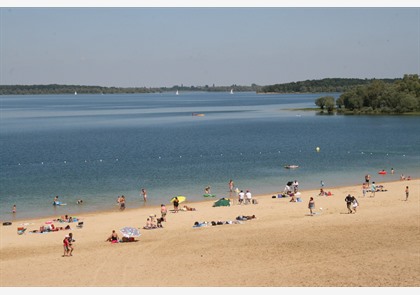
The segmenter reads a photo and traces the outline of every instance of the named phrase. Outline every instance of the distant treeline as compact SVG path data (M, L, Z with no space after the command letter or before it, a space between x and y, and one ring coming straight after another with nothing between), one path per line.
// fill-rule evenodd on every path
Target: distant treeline
M310 93L333 92L344 92L349 90L357 86L366 85L378 79L366 79L344 78L326 78L319 80L310 80L295 82L280 84L268 85L261 88L260 92L265 93ZM385 83L394 83L397 79L379 79Z
M0 85L0 95L51 94L72 94L76 92L79 94L102 94L131 93L153 93L183 91L228 92L232 90L235 92L246 92L251 91L259 93L320 93L337 92L342 93L348 91L357 87L367 85L375 81L380 81L385 84L392 84L400 79L366 79L344 78L328 78L319 80L311 80L296 82L263 86L253 84L250 86L233 85L227 86L203 85L205 86L191 86L177 85L170 87L159 87L155 88L147 87L104 87L98 86L66 85L55 84L43 85Z
M172 87L151 88L143 87L108 87L94 86L68 85L51 84L47 85L0 85L0 95L26 95L49 94L109 94L124 93L128 94L139 93L156 93L165 92L186 91L199 91L230 92L231 89L236 92L240 92L253 91L257 92L261 87L255 84L248 86L240 86L236 85L226 86L194 86L188 87L176 85Z
M337 112L358 114L362 113L371 114L395 114L420 112L420 82L419 75L415 74L407 74L401 79L397 79L391 84L381 80L372 80L369 84L355 87L341 94L336 100L331 96L326 96L316 99L315 104L323 110L326 110L331 113L335 110L339 111Z

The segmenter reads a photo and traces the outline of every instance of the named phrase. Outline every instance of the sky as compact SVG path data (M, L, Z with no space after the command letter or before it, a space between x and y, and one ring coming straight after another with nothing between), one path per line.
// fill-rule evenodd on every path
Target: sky
M180 7L1 7L0 11L0 85L62 84L125 87L171 87L176 85L191 86L214 85L218 86L243 85L265 85L328 78L401 78L405 74L420 74L420 7Z

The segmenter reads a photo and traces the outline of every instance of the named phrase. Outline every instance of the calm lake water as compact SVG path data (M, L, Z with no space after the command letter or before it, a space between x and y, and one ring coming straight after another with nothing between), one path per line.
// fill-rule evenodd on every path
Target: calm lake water
M327 189L332 186L361 184L366 173L372 174L372 181L380 182L399 179L401 173L416 178L420 176L420 116L363 116L321 115L311 111L294 111L289 109L314 107L314 100L325 94L263 95L252 93L194 93L138 94L134 95L76 95L0 96L1 107L0 120L1 164L0 217L1 221L70 213L77 216L86 212L119 208L115 204L116 197L125 194L128 208L165 204L175 195L185 195L189 201L203 200L204 187L210 185L213 193L219 197L228 196L228 180L233 179L237 188L251 190L255 195L282 191L286 182L297 179L302 189L318 188L322 179ZM51 202L56 194L67 206L54 207ZM144 204L139 192L142 187L148 190L148 203ZM381 176L376 173L383 169L390 171L392 166L396 174ZM291 170L283 168L287 164L299 165L299 169ZM17 215L10 214L13 204L17 205ZM85 200L83 205L75 204L78 198ZM192 113L201 113L206 116L192 116Z

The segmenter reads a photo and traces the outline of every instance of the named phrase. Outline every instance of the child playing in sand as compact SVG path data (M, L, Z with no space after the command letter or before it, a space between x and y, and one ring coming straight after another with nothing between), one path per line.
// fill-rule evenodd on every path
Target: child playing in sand
M355 213L356 213L358 205L359 205L357 200L353 195L352 200L353 198L352 204L352 208L354 212Z

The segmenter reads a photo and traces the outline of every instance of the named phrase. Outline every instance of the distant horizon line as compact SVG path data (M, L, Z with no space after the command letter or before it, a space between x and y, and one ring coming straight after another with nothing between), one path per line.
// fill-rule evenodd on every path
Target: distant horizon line
M50 85L67 86L99 87L104 88L144 88L149 89L156 88L160 89L165 88L169 88L169 89L178 87L189 88L194 87L199 88L204 87L202 88L211 87L251 87L256 86L263 87L272 85L285 84L304 82L311 81L318 81L330 79L337 79L370 80L389 80L402 79L401 77L389 78L351 78L333 77L328 78L312 79L301 80L288 82L281 82L277 83L260 85L261 84L252 83L249 85L241 85L237 84L227 85L218 85L214 84L208 85L209 84L201 85L188 85L180 84L182 85L164 86L107 86L79 84L62 84L58 83L36 84L0 84L0 87L11 86L52 86Z

